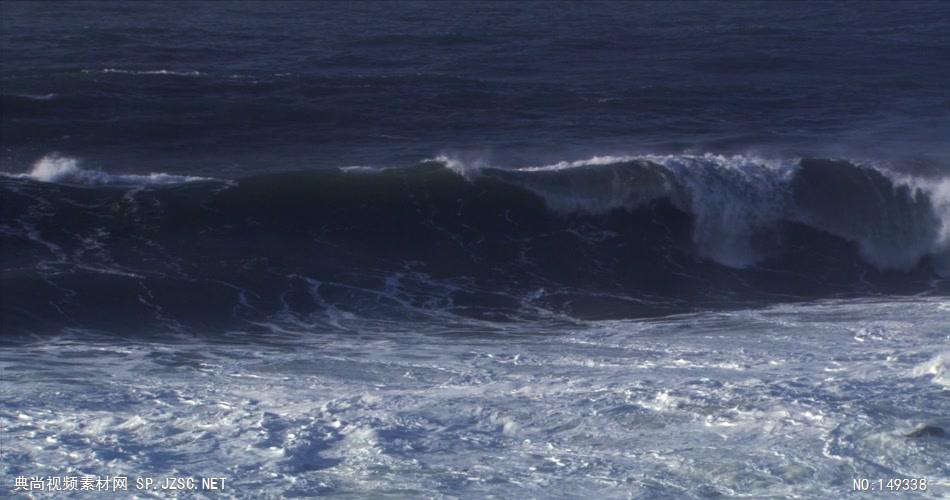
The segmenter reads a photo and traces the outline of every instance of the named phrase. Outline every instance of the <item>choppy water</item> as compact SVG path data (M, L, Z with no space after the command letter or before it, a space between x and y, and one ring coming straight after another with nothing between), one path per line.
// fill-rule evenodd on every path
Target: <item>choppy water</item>
M228 476L231 494L242 496L327 495L389 497L577 496L697 498L715 496L832 498L850 496L853 478L928 478L930 487L918 497L943 498L950 492L947 438L907 436L923 426L950 427L948 322L949 301L915 299L834 301L717 313L699 313L647 321L513 325L491 331L480 325L411 329L382 322L357 332L315 334L307 330L251 340L235 335L210 342L188 338L120 341L79 332L50 341L10 345L1 351L5 380L0 416L5 432L6 474L126 474L131 477Z

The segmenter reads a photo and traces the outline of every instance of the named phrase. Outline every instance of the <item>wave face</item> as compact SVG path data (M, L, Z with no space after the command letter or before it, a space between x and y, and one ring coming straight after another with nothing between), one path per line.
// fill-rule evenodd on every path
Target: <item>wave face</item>
M268 329L297 325L345 326L347 321L449 319L504 321L527 319L640 317L700 308L841 295L947 293L949 210L946 180L897 177L881 169L835 160L766 161L740 155L609 157L519 169L476 168L448 158L431 159L410 167L383 169L352 168L264 175L228 182L160 174L133 176L82 170L74 160L48 156L28 174L2 177L3 331L39 333L77 327L113 331Z
M727 157L707 154L702 156L676 155L632 157L596 157L590 160L519 169L530 174L523 184L542 196L554 210L596 213L622 207L628 210L662 197L670 199L677 208L690 214L694 220L692 232L696 250L701 256L730 267L747 268L767 258L769 252L757 248L756 237L773 230L782 223L799 223L856 243L864 260L880 269L911 269L928 255L946 253L948 246L947 232L950 228L950 180L929 181L897 176L882 170L838 160L769 161L741 156Z

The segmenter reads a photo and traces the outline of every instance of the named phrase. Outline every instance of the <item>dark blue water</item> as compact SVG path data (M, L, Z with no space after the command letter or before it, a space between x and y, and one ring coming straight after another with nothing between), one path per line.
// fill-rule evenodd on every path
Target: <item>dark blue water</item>
M102 331L228 331L321 316L332 328L341 314L377 320L529 322L552 315L590 319L638 317L793 300L886 294L947 294L950 263L950 10L945 3L858 4L854 3L251 3L4 3L2 8L0 240L3 246L2 322L9 331L47 333L85 327Z
M235 177L251 172L356 165L404 165L445 152L504 166L537 165L607 154L707 152L767 154L773 156L842 156L932 163L947 159L950 130L950 8L945 2L855 3L729 3L528 3L251 2L3 3L0 7L3 171L22 171L50 151L80 158L87 167L124 172L158 171Z

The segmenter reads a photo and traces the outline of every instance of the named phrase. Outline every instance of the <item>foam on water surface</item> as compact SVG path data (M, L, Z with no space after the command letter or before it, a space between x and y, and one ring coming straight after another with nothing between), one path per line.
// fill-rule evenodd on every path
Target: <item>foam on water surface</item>
M51 154L43 157L34 164L29 172L18 174L0 174L7 177L27 179L47 183L59 183L83 185L112 185L130 187L156 185L169 185L200 181L210 181L215 180L207 177L169 174L161 172L155 172L147 174L113 174L98 170L81 169L79 159Z
M119 341L108 336L96 342L88 331L40 343L19 343L1 351L5 379L0 416L5 433L3 473L7 482L20 475L226 476L229 494L238 497L345 494L384 496L542 496L554 491L567 496L595 495L604 498L655 495L693 498L723 495L828 498L849 495L853 478L928 478L927 499L950 494L948 441L932 432L908 438L917 428L950 428L944 365L949 336L945 302L938 299L878 300L779 305L764 309L684 315L648 321L603 321L544 327L541 323L501 326L492 334L477 325L425 326L367 324L365 331L287 333L249 341L238 334L212 340Z

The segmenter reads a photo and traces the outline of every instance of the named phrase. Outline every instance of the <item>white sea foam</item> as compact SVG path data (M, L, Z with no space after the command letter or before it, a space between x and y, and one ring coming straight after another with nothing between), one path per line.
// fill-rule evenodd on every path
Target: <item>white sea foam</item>
M917 376L930 377L933 382L946 387L950 387L950 351L946 351L938 354L932 358L914 367L912 373Z
M163 173L135 174L112 174L99 170L87 170L80 167L80 163L77 159L53 154L44 157L35 163L29 172L20 174L2 174L9 177L32 179L39 182L77 184L100 185L138 186L153 185L166 185L202 181L211 181L216 179L205 177L178 175Z
M618 176L608 184L577 197L577 191L570 192L566 201L563 193L553 193L545 187L536 190L555 208L566 206L581 210L596 207L600 212L616 208L631 208L662 195L669 195L676 204L696 217L693 239L700 255L730 267L745 268L755 264L762 257L752 247L752 238L756 230L770 226L787 214L788 186L797 165L797 160L778 161L743 155L729 156L706 154L692 155L597 156L590 159L519 168L518 171L539 174L558 172L566 173L580 169L602 169L614 165L629 164L634 168L649 169L651 165L660 165L666 182L661 185L649 178L629 176L625 178Z
M590 166L605 165L629 162L651 158L648 156L615 156L607 155L605 156L596 156L589 159L572 161L563 161L553 164L538 166L521 167L516 170L523 171L555 171Z
M45 94L8 94L12 96L23 98L36 101L47 101L51 100L55 98L57 94L53 93L49 93Z
M160 75L183 76L203 76L204 73L197 71L176 71L163 69L153 70L133 70L110 68L96 70L90 69L83 70L83 73L115 74L134 75Z
M650 156L645 159L663 166L673 173L681 190L674 192L674 201L688 209L696 218L693 239L701 254L727 266L739 268L748 267L758 262L761 257L752 246L752 238L756 230L772 226L788 213L789 183L795 171L797 160L778 162L743 156L730 157L708 154L701 156Z
M381 172L385 170L385 168L379 168L368 166L353 165L353 166L338 167L339 170L345 173L364 174L372 174Z
M932 481L922 498L946 498L950 489L943 437L906 438L907 430L927 425L946 429L950 402L945 396L946 354L935 356L933 340L944 338L949 323L943 303L929 298L898 302L845 300L716 313L701 313L644 321L610 321L546 328L530 323L500 325L506 335L485 334L479 325L419 333L423 324L315 332L273 339L219 342L192 337L167 342L123 337L96 340L82 334L7 346L1 351L0 424L4 430L4 464L10 475L226 476L227 494L241 498L311 496L442 497L704 497L715 496L835 498L857 477L872 477L884 470ZM901 333L868 343L854 340L854 331L909 326Z
M488 167L487 163L481 160L469 161L464 161L459 158L447 155L438 155L438 156L424 160L442 163L447 168L465 178L470 179L479 174L483 169Z
M914 177L892 172L887 172L897 185L906 185L913 190L916 196L924 196L928 199L933 211L934 216L938 219L940 225L937 236L928 250L933 254L936 267L941 276L950 277L950 177L939 178L935 179Z

